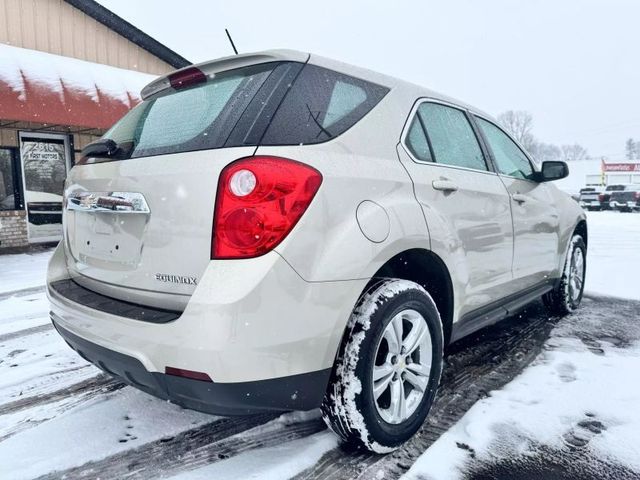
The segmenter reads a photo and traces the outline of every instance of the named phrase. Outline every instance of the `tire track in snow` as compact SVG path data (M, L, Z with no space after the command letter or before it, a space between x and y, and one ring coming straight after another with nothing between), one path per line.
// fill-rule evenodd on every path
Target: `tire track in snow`
M1 343L25 336L36 334L53 330L53 326L50 322L46 324L32 327L1 335L0 336L0 343Z
M102 460L87 463L81 466L62 471L56 471L40 477L36 480L51 480L63 478L72 478L76 480L92 480L96 478L139 479L154 479L184 472L215 463L254 449L274 446L317 433L325 428L323 421L319 418L296 422L289 425L283 425L277 420L278 414L262 414L253 416L237 417L228 417L181 433L173 437L158 440L124 452L110 456Z
M74 384L68 387L43 394L38 394L16 400L0 405L0 415L7 415L25 409L69 398L70 407L89 400L97 395L106 394L121 389L126 385L104 374L100 374L96 376ZM89 364L67 370L68 371L76 371L82 368L88 368Z
M339 447L326 453L316 465L292 478L296 480L325 479L354 479L369 480L376 477L381 470L385 479L397 478L406 472L420 455L444 433L450 428L479 400L487 396L488 392L500 388L509 382L537 357L557 320L550 318L542 305L538 303L531 306L523 313L492 327L480 331L450 346L445 361L445 367L439 391L428 418L417 434L399 450L385 456L362 451L352 451L344 447Z
M21 289L5 292L0 293L0 301L15 296L19 297L28 295L36 293L44 292L46 287L44 285L23 289Z
M22 411L51 404L43 418L36 419L28 413L23 419L17 422L0 434L0 443L9 438L23 431L37 426L42 423L57 417L73 408L88 402L94 399L118 391L127 385L102 374L95 377L79 382L68 387L44 394L38 394L6 403L0 406L0 416L15 414ZM89 367L89 365L68 370L76 370Z

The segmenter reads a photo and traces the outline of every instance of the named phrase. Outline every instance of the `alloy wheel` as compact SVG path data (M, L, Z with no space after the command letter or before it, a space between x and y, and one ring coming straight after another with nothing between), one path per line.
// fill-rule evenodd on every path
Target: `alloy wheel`
M416 410L422 401L429 382L432 358L432 346L429 328L423 316L415 310L407 309L396 314L387 325L377 346L375 364L373 368L373 396L377 411L384 421L390 424L400 424L409 418Z

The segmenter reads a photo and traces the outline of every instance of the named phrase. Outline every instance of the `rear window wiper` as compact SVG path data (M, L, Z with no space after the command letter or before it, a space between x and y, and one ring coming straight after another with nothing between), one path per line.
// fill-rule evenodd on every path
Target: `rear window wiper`
M81 159L77 164L86 164L90 158L105 158L116 159L121 157L127 153L131 148L134 142L129 142L125 144L121 145L111 139L105 138L107 139L100 139L87 145L81 152Z

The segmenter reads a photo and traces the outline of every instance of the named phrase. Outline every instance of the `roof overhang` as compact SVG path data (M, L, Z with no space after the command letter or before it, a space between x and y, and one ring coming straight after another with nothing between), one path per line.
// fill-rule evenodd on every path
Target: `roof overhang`
M107 129L140 101L140 90L156 76L84 61L62 56L0 44L0 120L7 120L100 129Z

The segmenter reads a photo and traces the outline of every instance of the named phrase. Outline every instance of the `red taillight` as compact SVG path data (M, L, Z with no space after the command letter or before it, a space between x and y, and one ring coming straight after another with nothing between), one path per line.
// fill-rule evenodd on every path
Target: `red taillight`
M634 196L636 200L640 200L640 191L636 191L634 194Z
M290 232L307 209L319 188L322 181L322 175L312 167L293 160L268 156L255 156L241 159L227 166L220 174L214 215L211 259L231 259L256 257L265 254L277 246Z
M604 202L605 200L605 195L603 194L599 194L598 197L599 202Z
M205 74L199 69L195 67L191 67L172 73L168 77L171 87L177 90L201 83L205 83L207 79Z

